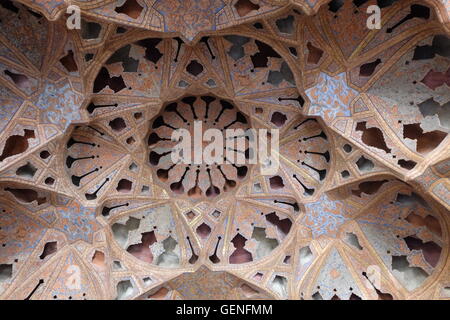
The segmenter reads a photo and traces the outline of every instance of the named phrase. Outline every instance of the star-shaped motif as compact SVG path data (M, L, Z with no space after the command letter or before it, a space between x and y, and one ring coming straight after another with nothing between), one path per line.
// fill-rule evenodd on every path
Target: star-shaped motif
M163 1L159 0L155 3L154 7L160 14L164 16L164 20L165 31L170 32L181 32L186 39L191 40L201 31L208 31L216 29L216 18L218 13L226 6L222 0L191 0Z
M306 93L311 101L311 106L308 114L312 115L321 116L326 121L332 122L336 117L347 117L351 116L351 103L358 93L358 92L347 85L346 74L342 73L334 77L322 72L319 76L317 83L315 86L307 90Z

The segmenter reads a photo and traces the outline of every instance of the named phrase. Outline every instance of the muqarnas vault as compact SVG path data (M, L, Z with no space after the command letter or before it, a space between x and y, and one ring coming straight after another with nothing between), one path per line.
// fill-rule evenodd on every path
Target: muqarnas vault
M432 299L450 299L449 231L450 227L450 89L450 0L371 0L156 0L80 1L1 0L0 11L0 299ZM168 151L173 143L169 138L174 128L190 128L194 120L202 121L205 128L279 129L280 133L280 167L276 175L260 175L259 165L171 165ZM367 28L367 8L375 4L381 9L381 29ZM67 29L68 6L77 5L81 11L81 29Z

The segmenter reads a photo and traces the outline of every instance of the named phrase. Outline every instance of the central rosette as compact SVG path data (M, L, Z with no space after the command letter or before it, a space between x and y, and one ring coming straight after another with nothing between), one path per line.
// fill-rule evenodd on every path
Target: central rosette
M247 177L251 166L248 162L253 153L249 143L251 134L247 130L251 128L249 118L243 113L229 100L209 95L202 96L187 96L164 105L161 112L151 121L148 139L150 165L155 168L156 180L163 184L166 189L173 194L195 200L213 198L235 190L239 182Z

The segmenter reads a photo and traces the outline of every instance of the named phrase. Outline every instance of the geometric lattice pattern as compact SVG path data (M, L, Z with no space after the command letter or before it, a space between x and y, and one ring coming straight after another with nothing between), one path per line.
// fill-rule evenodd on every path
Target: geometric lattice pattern
M450 299L450 136L450 2L445 0L353 0L161 0L79 1L1 0L0 13L0 299ZM272 176L261 175L259 165L171 165L169 151L173 143L169 138L174 128L192 129L193 120L202 120L205 128L280 129L280 169ZM71 4L81 7L81 30L66 28L66 10ZM382 25L380 30L367 29L367 7L376 4L381 8Z

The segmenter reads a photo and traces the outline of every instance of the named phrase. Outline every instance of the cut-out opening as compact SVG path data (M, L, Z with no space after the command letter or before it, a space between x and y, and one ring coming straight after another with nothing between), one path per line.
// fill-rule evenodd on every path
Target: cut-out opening
M17 135L13 135L9 137L6 141L2 154L0 156L0 162L1 162L10 157L20 154L24 152L28 149L29 145L28 139L35 139L35 134L34 130L24 129L24 136Z
M116 287L117 295L116 300L124 300L128 299L132 296L133 296L135 290L130 280L123 280L119 282L118 282Z
M13 194L14 197L18 200L22 202L28 203L32 203L33 201L37 201L37 204L40 205L46 203L47 201L46 197L39 197L38 192L34 190L30 189L15 189L7 187L5 190Z
M190 220L194 219L196 215L193 211L190 211L186 213L186 217Z
M37 172L37 168L33 166L30 162L27 162L26 164L20 167L16 170L16 175L17 175L24 178L33 178L36 172Z
M201 64L196 60L192 60L186 67L186 71L195 77L196 77L202 73L204 69L203 65Z
M262 273L258 272L253 276L253 279L258 281L262 280L262 279L264 275Z
M411 291L419 287L429 276L422 268L418 267L411 267L407 259L407 256L392 256L392 270L398 274L396 274L402 284L410 291Z
M391 33L398 27L409 20L416 18L424 19L426 20L430 18L431 11L428 7L421 5L417 4L413 4L410 8L410 13L407 15L393 26L389 28L385 29L387 33Z
M136 163L135 164L134 162L130 164L129 169L129 170L133 172L137 172L138 171L138 167Z
M52 155L46 150L44 150L40 152L40 158L43 159L47 159Z
M13 4L15 3L9 0L4 0L0 2L0 5L4 8L12 12L13 13L18 14L20 9Z
M106 268L105 258L105 254L101 251L96 250L92 258L92 263L97 267L102 270L105 270Z
M288 281L286 277L280 275L276 275L272 281L270 285L271 289L281 297L283 298L287 298L288 294L287 289Z
M345 242L346 242L359 250L363 250L363 247L360 245L359 240L356 234L349 232L347 232L345 238Z
M368 172L373 170L375 166L373 162L363 156L361 156L357 161L356 163L359 170L359 171L364 172Z
M152 165L156 166L159 164L159 160L163 157L164 157L171 153L172 151L165 152L160 154L155 152L156 151L152 151L149 155L149 161ZM159 179L160 179L163 181L167 180L169 177L169 169L159 169L157 174Z
M299 251L299 258L300 266L303 267L310 263L313 259L313 254L309 246L304 246L306 247L302 247Z
M254 227L252 235L252 239L256 240L258 244L256 250L256 258L259 259L269 255L276 247L278 247L279 243L277 239L269 238L267 237L266 230L265 228L255 227Z
M278 215L274 212L267 214L265 217L268 222L276 226L278 230L282 232L283 235L287 235L290 231L292 225L292 221L288 218L280 219Z
M414 169L417 164L415 161L409 160L401 159L397 162L399 166L407 170L411 170Z
M252 254L248 251L244 249L247 239L239 233L231 240L235 248L234 252L230 255L229 259L229 263L232 264L240 264L249 262L253 261L253 259Z
M81 22L81 37L86 40L88 40L97 39L99 36L102 28L100 24L93 22L88 22L82 19Z
M226 35L228 36L224 36L224 39L232 43L233 44L229 51L227 53L233 60L237 61L240 59L245 56L245 51L243 46L251 40L247 37L235 35Z
M249 15L251 12L256 11L260 9L260 5L256 4L249 0L238 0L235 4L234 6L239 16L242 17Z
M380 8L385 8L390 6L397 2L399 0L377 0L377 3ZM361 1L363 0L358 0Z
M294 25L295 19L293 15L288 15L287 17L280 19L276 20L276 25L280 33L288 34L292 35L294 32Z
M450 101L442 105L435 101L434 98L429 98L431 99L426 100L418 105L420 111L423 117L431 116L429 117L437 116L441 125L446 128L450 129ZM435 84L444 84L445 80L441 76L439 80L434 81ZM446 82L450 84L450 71L446 73L448 73L448 79ZM450 39L449 42L450 44Z
M262 187L260 183L255 183L253 186L254 193L255 192L262 192Z
M115 76L111 77L109 72L107 68L103 67L102 67L96 78L94 82L94 87L92 92L97 93L101 91L108 86L112 90L116 93L122 90L127 87L124 81L122 76Z
M126 123L124 119L120 117L119 117L112 120L109 122L109 126L115 131L119 132L123 130L127 127Z
M94 57L94 54L92 53L86 53L84 56L84 60L87 62L91 61Z
M314 171L318 176L318 177L320 180L321 181L325 179L327 173L327 169L319 169L309 164L304 161L302 161L301 164L302 165ZM327 153L321 154L328 160L327 163L329 160L329 152L325 152ZM312 153L310 152L304 152L307 153Z
M113 268L114 270L118 270L122 269L122 265L120 261L113 261Z
M124 72L138 72L139 60L135 59L130 55L130 51L132 47L130 44L121 48L114 52L112 56L107 60L106 64L108 65L121 62L123 69Z
M444 72L434 71L432 68L425 76L421 81L421 83L425 84L426 86L432 90L434 90L446 84L448 85L450 82L450 71Z
M274 86L278 86L284 81L285 81L293 85L295 84L295 81L294 76L289 66L286 62L282 62L281 66L279 71L274 70L270 70L268 75L267 82Z
M337 13L344 4L344 0L333 0L328 3L328 10L334 13Z
M196 232L200 237L200 238L204 239L208 238L208 237L211 232L211 228L205 223L203 223L197 227Z
M449 47L450 39L445 35L436 35L433 39L432 45L418 46L415 48L413 60L423 60L435 58L436 54L445 57L450 58L450 52Z
M319 292L317 292L313 294L312 297L313 300L323 300L323 297L321 296Z
M44 181L45 184L50 186L54 184L55 183L55 179L51 177L47 177Z
M378 300L394 300L393 296L392 295L388 293L384 293L377 289L376 290L378 296Z
M107 217L110 215L111 211L118 208L125 207L129 206L129 203L125 203L116 205L110 207L104 206L102 210L102 216Z
M55 241L53 242L47 242L44 247L43 250L43 251L39 258L42 260L51 255L57 252L57 242Z
M410 250L417 250L422 251L423 256L426 262L434 268L439 261L441 254L442 248L433 241L424 242L420 239L416 237L412 236L404 237L404 240Z
M353 293L352 293L349 298L349 300L362 300L362 298L357 295Z
M220 217L221 213L219 210L214 210L211 215L215 218L218 219Z
M124 14L128 16L133 19L137 19L141 14L144 8L136 1L138 0L126 0L122 6L119 6L115 8L115 12Z
M303 195L306 196L312 196L314 194L315 190L314 188L308 188L299 178L296 174L293 174L293 178L301 185L304 191Z
M363 193L368 195L372 195L378 192L382 185L388 182L388 180L384 180L380 181L368 181L360 183L357 190L351 190L351 193L356 196L361 198L362 194Z
M132 245L127 248L127 252L131 254L135 257L143 261L151 264L153 261L154 257L150 247L153 244L158 241L157 240L154 231L143 233L142 232L141 243L136 244Z
M174 251L177 246L178 246L178 242L171 236L162 241L164 250L163 253L158 256L156 263L156 265L163 267L170 268L177 267L179 264L179 257Z
M146 49L145 54L145 59L146 59L154 63L156 68L159 66L156 66L156 65L163 55L160 51L157 46L161 43L162 39L160 38L146 38L148 39L139 40L136 44Z
M72 50L69 50L67 54L67 55L60 59L61 64L63 65L66 70L70 73L71 72L76 72L78 71L78 67L75 59L74 54Z
M208 79L206 83L208 85L206 86L212 87L210 88L216 87L216 82L212 79Z
M308 54L307 63L310 64L318 64L323 55L324 51L321 49L316 47L310 42L307 43L307 48L309 52Z
M146 277L142 279L143 282L145 286L148 286L153 282L151 278L150 277Z
M347 153L351 153L353 149L351 145L347 144L346 143L343 147L343 150Z
M13 81L16 86L22 89L26 89L29 85L29 81L28 77L22 74L15 73L8 70L5 70L4 73Z
M422 154L426 154L432 151L440 145L442 141L447 137L447 133L437 130L429 132L424 133L424 132L419 123L403 125L403 137L411 139L416 141L416 151Z
M263 23L257 22L253 24L253 27L260 30L263 29L264 29L264 25L262 24Z
M255 39L255 43L258 48L258 52L251 56L252 63L254 68L267 68L268 66L269 58L281 58L281 56L270 46L260 41L256 40Z
M450 286L446 286L442 288L442 293L441 291L442 296L446 298L450 298Z
M223 237L219 236L217 238L216 246L215 244L215 249L213 254L209 256L209 260L213 263L216 264L220 262L221 261L217 254L218 252L220 242L222 238Z
M270 178L269 177L270 188L275 190L279 189L283 189L285 185L284 184L283 179L279 176L274 176Z
M113 224L111 228L115 239L121 246L124 246L128 239L128 234L132 231L138 229L140 224L140 220L136 218L132 217L129 217L125 224L117 223Z
M371 147L372 147L385 151L386 153L390 153L391 149L387 147L384 136L383 132L380 129L376 127L367 128L367 122L358 122L356 127L356 131L362 131L362 142Z
M130 181L126 179L121 179L118 183L116 190L119 192L123 193L127 193L131 191L132 189L133 183Z
M298 53L296 48L294 47L290 47L288 48L290 52L293 56L298 57Z
M429 209L429 207L427 203L422 197L417 194L413 192L410 195L398 193L396 200L399 204L407 206L411 206L415 204L419 204L428 209Z
M128 31L127 30L127 29L123 27L119 26L118 26L116 30L116 34L122 34Z
M0 264L0 282L4 282L9 281L12 277L13 269L13 265L11 264Z
M285 123L287 120L287 118L285 114L279 112L275 112L272 114L271 121L271 122L277 126L278 127L282 127Z
M370 77L375 71L378 65L382 63L382 60L380 59L376 59L375 61L361 65L360 70L360 74L359 72L360 77Z
M199 257L195 252L195 251L189 236L187 236L186 239L188 241L191 252L191 256L188 261L191 264L195 264L197 261Z

